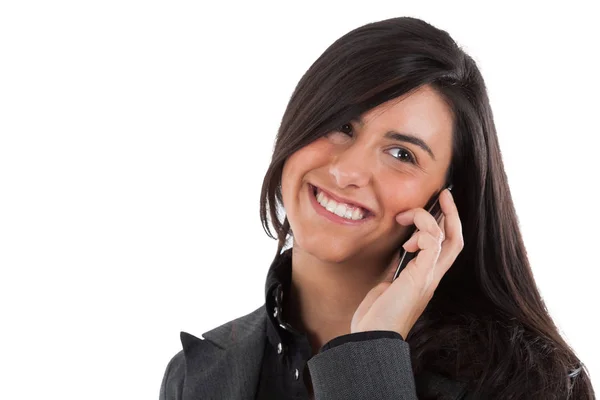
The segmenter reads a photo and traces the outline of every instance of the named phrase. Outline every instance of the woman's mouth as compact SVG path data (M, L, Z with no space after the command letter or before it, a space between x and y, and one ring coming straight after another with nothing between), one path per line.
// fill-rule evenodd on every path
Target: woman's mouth
M373 215L370 211L355 205L336 201L329 196L319 188L309 184L311 201L317 212L327 218L335 222L354 225L357 224L362 223L366 220L370 219Z

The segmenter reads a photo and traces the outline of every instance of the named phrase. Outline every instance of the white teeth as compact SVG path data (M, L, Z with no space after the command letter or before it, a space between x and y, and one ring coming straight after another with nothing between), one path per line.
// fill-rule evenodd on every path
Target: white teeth
M333 200L329 200L329 202L327 204L326 209L331 212L334 212L337 206L337 203Z
M345 215L343 217L348 219L352 219L353 210L351 208L347 208L346 211Z
M322 192L318 192L317 196L316 197L317 201L320 203L321 203L323 198L323 194Z
M347 209L346 205L342 204L338 204L334 211L335 214L341 217L345 217L345 216Z
M347 219L355 220L359 220L364 218L364 213L362 209L353 207L342 203L337 203L335 200L327 198L325 194L319 190L316 196L317 202L330 212Z

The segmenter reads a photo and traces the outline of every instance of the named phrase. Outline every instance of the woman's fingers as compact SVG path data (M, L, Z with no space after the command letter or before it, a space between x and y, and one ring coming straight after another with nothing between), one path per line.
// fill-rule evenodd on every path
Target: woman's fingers
M393 330L406 337L432 297L441 279L462 249L463 244L461 223L455 205L449 193L440 193L440 206L444 217L440 219L441 227L432 215L424 209L413 209L397 216L398 223L407 226L414 223L418 230L404 245L406 250L412 252L419 250L417 256L411 260L396 280L392 282L381 283L370 291L357 310L351 323L351 332L371 330ZM388 272L393 273L397 264L397 256Z
M441 228L444 239L446 237L445 232L445 218L443 214L442 215L439 224L440 228Z
M414 252L422 249L426 249L434 247L440 243L439 239L430 234L429 232L417 231L403 246L404 249L409 252Z
M438 281L435 280L435 272L441 268L438 264L438 260L441 250L442 243L439 238L434 236L427 232L419 232L418 247L421 249L415 258L407 265L407 269L409 268L413 269L420 278L421 282L421 291L434 291ZM412 262L415 266L410 266ZM432 289L432 284L434 285Z
M406 251L413 252L419 251L416 257L410 261L406 268L411 268L413 274L422 279L423 288L427 288L433 283L435 288L463 248L462 227L456 206L448 189L440 194L440 205L442 212L439 224L429 212L421 208L413 209L401 214L396 217L397 222L403 225L414 224L418 230L403 246Z
M430 234L443 240L443 233L438 223L430 213L422 208L416 208L407 211L396 216L396 221L402 225L407 225L414 224L419 231L429 232Z

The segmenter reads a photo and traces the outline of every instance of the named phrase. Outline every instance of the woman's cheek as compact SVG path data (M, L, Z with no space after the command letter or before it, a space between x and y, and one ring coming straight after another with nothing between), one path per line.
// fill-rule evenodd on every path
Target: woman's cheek
M336 151L336 146L331 143L327 139L323 137L316 140L303 148L307 161L308 161L315 166L325 163L329 160Z

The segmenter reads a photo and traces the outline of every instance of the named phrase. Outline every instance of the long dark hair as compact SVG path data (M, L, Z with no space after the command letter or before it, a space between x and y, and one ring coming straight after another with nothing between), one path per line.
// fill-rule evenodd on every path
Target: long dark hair
M452 160L448 175L454 185L453 194L463 225L464 248L439 285L430 303L407 337L411 348L413 372L432 371L460 381L468 382L474 397L509 399L594 399L594 394L587 370L562 337L547 310L532 275L503 164L492 113L483 78L473 59L458 46L448 33L416 18L401 17L368 24L351 31L333 43L312 65L301 79L292 95L278 131L271 162L264 178L260 202L260 217L266 233L279 241L276 258L280 253L291 230L287 218L278 214L282 205L281 182L283 165L290 155L332 130L378 105L429 84L450 106L454 118Z

